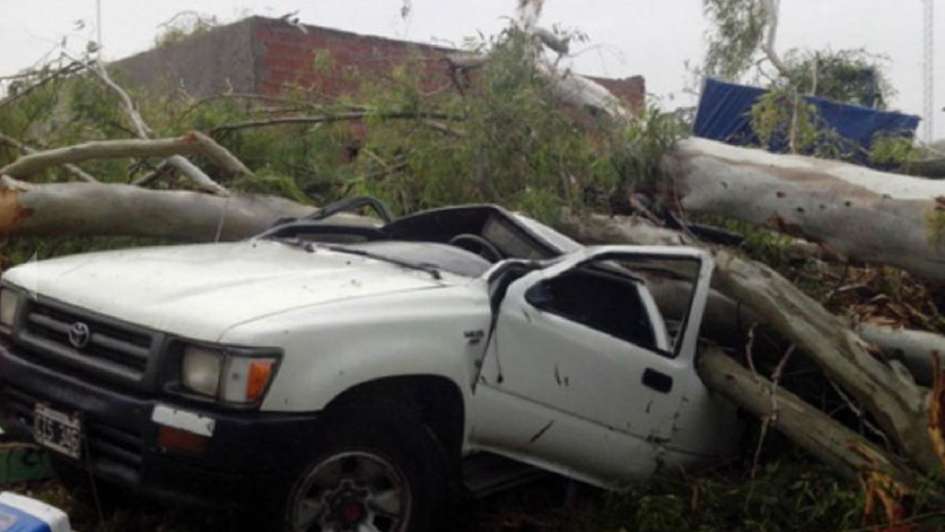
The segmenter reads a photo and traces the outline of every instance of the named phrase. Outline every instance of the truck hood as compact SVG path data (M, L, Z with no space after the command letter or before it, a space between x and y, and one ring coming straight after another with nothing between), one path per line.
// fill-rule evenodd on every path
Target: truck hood
M310 252L268 239L241 242L145 248L84 254L24 264L5 272L5 280L27 291L128 322L198 340L215 341L229 328L235 325L288 310L345 299L444 286L447 282L434 280L427 272L411 270L382 261L320 248Z

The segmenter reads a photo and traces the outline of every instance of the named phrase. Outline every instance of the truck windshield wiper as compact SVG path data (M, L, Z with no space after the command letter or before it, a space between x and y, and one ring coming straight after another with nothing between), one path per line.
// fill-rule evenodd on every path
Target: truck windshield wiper
M314 252L315 248L314 244L297 237L266 236L265 239L272 240L288 246L304 250L310 253Z
M335 245L330 245L320 244L319 247L338 252L356 255L383 261L403 267L425 272L431 275L433 279L438 280L442 279L441 273L437 267L428 263L416 263L402 260L388 256L374 253L361 249Z

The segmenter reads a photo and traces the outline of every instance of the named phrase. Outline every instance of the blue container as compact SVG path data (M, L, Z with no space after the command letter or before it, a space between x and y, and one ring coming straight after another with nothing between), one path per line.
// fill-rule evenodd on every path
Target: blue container
M34 499L9 492L2 492L0 496L0 532L72 532L68 516L59 509Z

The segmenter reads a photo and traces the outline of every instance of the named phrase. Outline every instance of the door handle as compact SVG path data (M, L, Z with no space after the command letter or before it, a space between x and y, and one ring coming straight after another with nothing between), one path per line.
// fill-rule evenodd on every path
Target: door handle
M642 376L642 384L658 392L666 394L670 392L673 386L673 378L666 374L650 368L646 368Z

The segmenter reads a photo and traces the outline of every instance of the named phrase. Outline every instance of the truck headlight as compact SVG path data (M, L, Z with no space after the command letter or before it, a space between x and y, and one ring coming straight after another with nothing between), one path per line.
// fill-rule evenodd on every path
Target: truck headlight
M20 294L12 289L4 287L0 289L0 329L11 330L13 326L20 300Z
M184 348L181 363L181 382L186 389L227 403L242 404L252 404L261 401L272 379L278 359L276 356L265 356L251 350L218 348L190 345Z
M181 381L185 387L194 392L213 397L218 396L221 373L224 357L222 351L196 346L189 346L184 349L181 365Z

